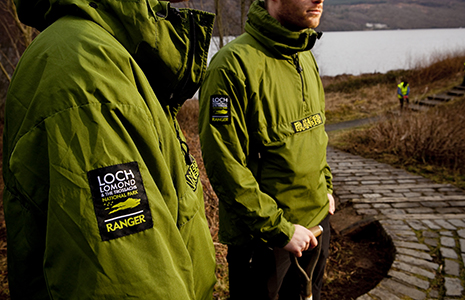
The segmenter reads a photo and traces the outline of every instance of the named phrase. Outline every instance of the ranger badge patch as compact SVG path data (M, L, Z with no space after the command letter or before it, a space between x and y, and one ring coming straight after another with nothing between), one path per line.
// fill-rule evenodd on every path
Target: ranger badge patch
M88 172L88 178L93 198L94 206L101 238L104 242L110 240L142 231L153 227L152 217L147 197L137 162L132 162L123 164L115 165L93 170Z
M211 123L222 124L230 124L231 120L230 119L230 100L228 96L224 96L216 95L215 96L211 96L211 105L210 109L211 113Z

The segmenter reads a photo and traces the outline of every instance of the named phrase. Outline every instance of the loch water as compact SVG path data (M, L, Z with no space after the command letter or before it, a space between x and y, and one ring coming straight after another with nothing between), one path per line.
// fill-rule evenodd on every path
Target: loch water
M316 58L322 76L333 76L343 74L350 74L355 75L378 72L385 73L391 70L402 69L411 69L419 65L426 65L435 58L460 52L465 54L465 28L458 28L454 29L427 29L405 30L385 30L330 32L325 32L312 50Z
M454 28L450 29L431 29L397 30L346 31L325 32L312 49L320 69L320 76L334 76L344 74L358 75L365 73L385 73L391 70L402 69L410 69L415 67L419 64L426 65L433 59L445 55L460 52L465 54L465 28ZM209 54L209 60L218 50L218 38L214 37L211 43ZM234 39L234 37L225 37L225 43Z

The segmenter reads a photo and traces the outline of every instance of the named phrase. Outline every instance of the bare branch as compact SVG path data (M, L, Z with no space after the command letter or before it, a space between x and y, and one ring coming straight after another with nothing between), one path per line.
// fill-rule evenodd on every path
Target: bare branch
M222 9L221 0L215 0L215 5L216 21L218 30L219 40L219 48L222 48L224 45L224 39L223 41L224 35L224 29L223 27L221 13L222 15Z
M7 78L8 82L11 82L11 78L7 71L1 62L0 63L0 68L2 72L5 76Z

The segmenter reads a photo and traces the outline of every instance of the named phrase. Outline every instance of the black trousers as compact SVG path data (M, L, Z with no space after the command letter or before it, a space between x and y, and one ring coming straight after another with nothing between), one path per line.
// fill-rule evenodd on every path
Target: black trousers
M288 300L300 300L301 286L301 279L297 266L292 262L293 258L293 254L281 248L270 248L261 242L247 247L229 246L227 258L229 266L229 276L230 300L246 300L250 299L271 300L281 299ZM320 295L326 263L329 253L330 228L329 227L329 214L321 223L323 230L323 234L318 238L319 244L317 248L310 250L304 251L302 257L298 258L299 264L307 273L312 280L312 291L314 300L320 300Z
M400 104L400 108L402 109L404 105L404 98L399 98ZM405 98L406 105L410 104L409 103L409 98L407 98L409 97Z

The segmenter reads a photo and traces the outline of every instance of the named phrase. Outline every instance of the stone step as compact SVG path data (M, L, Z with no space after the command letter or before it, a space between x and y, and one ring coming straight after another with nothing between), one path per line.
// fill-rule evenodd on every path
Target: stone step
M424 99L419 101L418 104L421 106L429 106L431 107L443 104L445 102L439 100L433 99L427 98L429 99Z
M465 93L465 89L454 89L456 88L453 89L448 91L447 94L453 96L460 97L464 95Z
M437 100L446 102L451 100L455 97L447 94L438 94L436 95L428 96L428 98L426 99L433 100Z
M416 104L417 103L412 103L414 104L409 104L408 108L414 111L427 111L429 108L429 106Z

